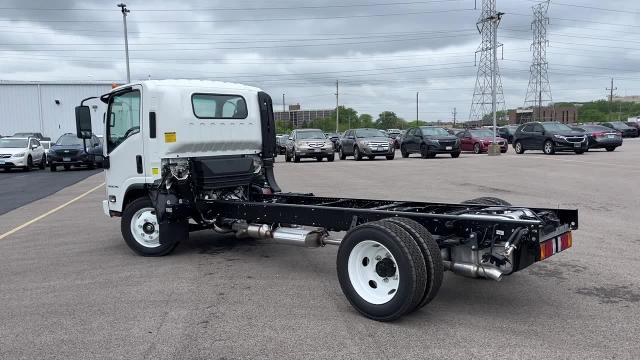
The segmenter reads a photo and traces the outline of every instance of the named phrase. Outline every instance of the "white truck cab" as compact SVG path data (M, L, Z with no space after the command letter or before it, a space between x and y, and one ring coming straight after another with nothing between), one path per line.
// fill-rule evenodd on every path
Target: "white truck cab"
M100 98L106 103L104 155L107 160L106 172L107 198L102 205L107 215L119 215L128 200L127 193L139 191L161 179L163 163L175 162L198 157L217 157L254 156L259 161L263 143L259 99L260 89L243 85L213 81L183 80L150 80L118 87Z

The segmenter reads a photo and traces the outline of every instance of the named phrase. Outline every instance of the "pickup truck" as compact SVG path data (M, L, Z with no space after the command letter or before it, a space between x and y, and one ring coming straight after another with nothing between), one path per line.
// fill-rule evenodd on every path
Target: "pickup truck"
M477 198L461 204L405 200L384 200L329 197L283 192L275 180L276 133L271 97L258 88L224 82L184 80L148 80L120 86L99 97L107 106L104 154L106 197L102 205L106 215L121 218L121 233L127 245L141 256L161 256L169 254L194 231L207 230L276 243L307 247L339 246L337 256L337 275L343 293L355 309L368 318L380 321L391 321L424 307L435 297L442 283L444 271L475 278L501 279L571 247L573 230L578 229L578 211L570 209L521 207L496 198ZM91 138L91 111L83 102L75 110L78 137Z

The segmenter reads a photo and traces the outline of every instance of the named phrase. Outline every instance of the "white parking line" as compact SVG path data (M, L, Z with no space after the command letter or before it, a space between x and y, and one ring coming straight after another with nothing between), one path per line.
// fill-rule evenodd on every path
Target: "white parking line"
M640 167L636 166L617 164L606 163L598 162L593 162L577 160L555 158L550 156L524 156L521 158L541 159L559 161L566 162L570 162L602 166L612 166L616 167L632 169L636 170L640 170Z
M105 184L104 182L99 185L78 196L55 208L27 222L1 235L0 236L0 240L1 240L30 225L54 213L75 202L81 199L96 190L104 186Z

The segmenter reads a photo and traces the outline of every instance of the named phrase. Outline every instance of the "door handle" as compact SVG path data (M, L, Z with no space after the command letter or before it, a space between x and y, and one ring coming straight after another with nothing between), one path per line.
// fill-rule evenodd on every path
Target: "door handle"
M142 156L137 154L136 159L137 173L139 174L143 174Z

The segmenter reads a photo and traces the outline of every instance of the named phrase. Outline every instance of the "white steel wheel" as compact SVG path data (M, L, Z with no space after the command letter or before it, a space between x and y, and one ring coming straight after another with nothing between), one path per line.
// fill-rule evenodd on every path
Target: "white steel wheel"
M159 227L154 208L142 208L135 212L130 223L130 230L132 236L137 243L147 248L155 248L160 246L159 237Z
M370 240L366 240L357 244L352 250L349 256L348 263L348 272L349 278L354 289L364 300L372 304L380 305L389 302L396 295L400 282L400 276L397 262L389 250L383 245L376 241Z

